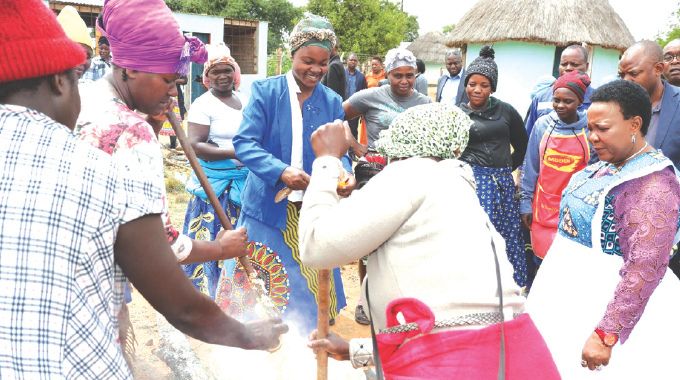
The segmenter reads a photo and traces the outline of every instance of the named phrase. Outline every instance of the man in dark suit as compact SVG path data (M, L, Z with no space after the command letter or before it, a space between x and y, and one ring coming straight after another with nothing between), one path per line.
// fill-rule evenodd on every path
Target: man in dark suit
M337 43L333 48L328 64L328 72L322 77L321 83L327 86L339 95L343 101L346 100L346 91L345 68L337 52L338 47Z
M463 68L462 57L459 49L447 51L445 58L445 63L447 71L447 74L442 75L438 81L435 101L458 105L462 103L466 103L468 99L464 89L465 88L463 79L465 76L465 71Z
M649 144L663 152L674 164L676 168L680 167L680 88L673 86L661 77L664 70L663 55L662 49L656 42L644 40L634 44L625 51L619 63L618 69L620 78L638 83L648 92L652 105L652 116L646 138Z
M664 58L662 49L656 42L644 40L634 44L625 51L620 61L618 70L620 78L638 83L648 92L652 105L652 117L645 137L648 143L660 150L673 162L676 168L680 168L680 88L674 86L661 77L664 70ZM679 279L680 277L680 254L676 253L669 261L669 267Z
M663 59L665 67L664 70L664 78L674 86L680 86L680 38L676 38L667 43L663 50Z

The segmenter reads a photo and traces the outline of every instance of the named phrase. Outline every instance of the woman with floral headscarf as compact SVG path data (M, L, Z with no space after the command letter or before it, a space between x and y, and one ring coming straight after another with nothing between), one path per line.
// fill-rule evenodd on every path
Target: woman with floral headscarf
M249 104L243 110L243 120L233 142L237 158L251 171L241 195L242 207L238 225L248 228L250 240L248 251L260 278L264 281L267 293L284 318L299 325L300 330L309 331L317 322L317 272L300 262L297 238L297 224L303 193L307 186L314 156L310 142L311 133L323 124L344 118L340 97L319 82L326 71L331 50L336 43L336 37L327 19L306 13L291 34L292 69L287 74L253 82ZM243 314L243 318L250 318L257 294L244 287L243 272L232 259L224 264L216 300L231 315ZM332 278L331 307L330 314L332 319L346 303L339 270L335 268ZM337 189L339 194L346 195L352 190L355 180L350 174L347 183ZM349 157L345 156L344 167L347 172L352 172Z
M241 124L243 110L247 103L247 98L238 91L241 77L239 65L231 55L228 47L221 43L207 46L209 55L203 71L203 83L208 91L193 101L188 118L188 137L211 184L223 208L234 225L241 210L241 193L249 170L236 158L232 139ZM214 240L221 227L219 220L196 176L192 175L186 188L192 196L187 206L183 233L194 239L205 240ZM214 298L220 273L219 261L209 261L202 263L184 265L184 270L198 289Z
M559 378L545 343L524 309L524 299L512 277L512 267L504 253L504 241L492 226L475 193L473 175L468 165L457 159L466 146L472 121L462 110L440 102L413 107L398 115L376 143L377 148L393 162L347 199L342 200L332 191L339 175L339 154L347 149L346 132L338 125L326 125L311 137L317 157L300 219L300 247L303 263L320 268L349 263L369 253L367 283L365 287L378 347L373 347L371 339L354 339L348 344L332 334L328 339L316 340L313 332L310 347L329 351L334 357L349 360L358 368L372 365L377 352L386 379L498 379L500 345L505 344L505 365L500 367L510 379ZM358 220L353 216L369 208L375 210ZM405 324L397 322L397 314L402 314Z

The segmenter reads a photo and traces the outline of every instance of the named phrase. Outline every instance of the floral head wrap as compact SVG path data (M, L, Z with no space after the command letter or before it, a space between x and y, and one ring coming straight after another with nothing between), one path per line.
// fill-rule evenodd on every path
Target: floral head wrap
M410 51L406 49L402 48L396 48L388 51L385 58L385 69L386 73L388 73L395 69L399 67L407 66L412 67L415 69L417 68L416 58L414 54Z
M190 62L203 63L207 60L207 53L202 42L196 38L182 35L179 26L172 13L163 0L139 0L135 1L121 0L106 0L102 12L97 21L97 26L101 33L109 41L112 54L112 61L116 66L150 73L163 74L176 73L182 75L188 75Z
M337 40L332 25L326 18L305 12L303 19L299 21L291 33L289 41L292 53L305 46L317 46L325 49L331 51L336 44Z
M457 158L466 148L469 137L469 130L473 122L462 110L455 106L443 103L429 103L409 108L397 116L392 122L389 128L380 132L380 137L375 144L378 151L382 154L392 158L429 157L436 157L444 159Z
M208 51L208 60L204 66L202 78L203 78L202 82L205 87L209 89L210 87L210 82L208 76L208 72L216 65L222 63L231 66L234 70L233 79L234 87L237 91L240 87L241 77L241 71L238 64L230 54L230 50L224 43L220 42L219 44L213 45L207 45L206 48Z

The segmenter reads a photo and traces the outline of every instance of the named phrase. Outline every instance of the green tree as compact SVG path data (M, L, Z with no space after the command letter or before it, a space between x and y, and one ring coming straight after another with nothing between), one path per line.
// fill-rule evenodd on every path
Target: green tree
M449 25L445 25L442 29L442 33L446 34L452 32L455 28L455 24L451 24Z
M267 56L267 77L272 76L280 74L285 73L291 69L292 65L292 59L289 54L284 51L281 57L281 71L279 72L277 71L278 59L276 52Z
M404 41L412 42L419 37L418 28L419 30L419 24L417 20L417 16L409 15L407 19L406 31Z
M656 39L660 46L664 46L673 39L680 38L680 0L677 4L678 10L675 11L672 17L671 26L669 30L665 33L656 37L658 38Z
M383 55L391 48L396 47L401 41L411 41L418 37L418 22L416 17L401 11L396 4L386 0L309 0L307 8L310 12L327 17L333 25L343 50L370 55L374 54Z
M296 21L300 18L302 11L287 0L166 0L166 4L174 11L189 13L215 15L224 17L268 21L268 52L272 53L279 47L283 46L283 35L290 32Z

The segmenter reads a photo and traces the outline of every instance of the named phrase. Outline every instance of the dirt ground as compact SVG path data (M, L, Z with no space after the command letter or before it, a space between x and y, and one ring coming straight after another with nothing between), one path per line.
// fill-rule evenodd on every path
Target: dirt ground
M133 371L136 379L149 380L171 380L189 378L216 378L211 375L206 376L181 373L187 368L197 363L191 363L191 359L187 359L186 363L182 360L170 360L173 365L169 366L162 358L166 345L162 344L161 340L166 337L169 328L166 324L157 322L157 313L138 292L133 292L133 301L129 306L131 319L134 329L137 345L134 359L132 363ZM348 306L342 310L332 330L345 338L370 337L370 327L357 324L354 320L354 310L358 300L359 291L358 274L355 262L341 268L342 277ZM188 172L188 164L184 161L183 156L166 149L164 153L166 157L166 181L170 206L171 219L177 228L181 229L188 197L183 189L182 181ZM214 347L194 339L188 338L188 344L208 374L220 371L216 368L222 365L229 365L229 358L225 358L225 363L215 363ZM235 359L233 365L249 365L243 362L244 358ZM168 138L161 136L161 143L168 144ZM295 344L300 345L305 344L298 339ZM306 361L306 365L315 365ZM307 355L306 351L302 350L303 355Z

